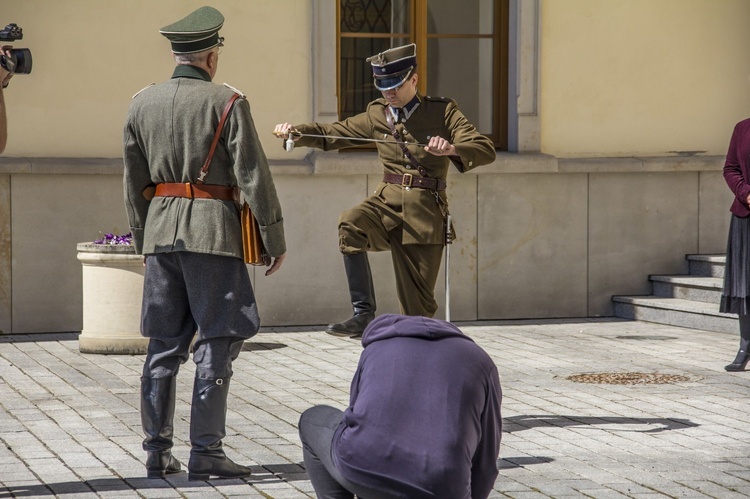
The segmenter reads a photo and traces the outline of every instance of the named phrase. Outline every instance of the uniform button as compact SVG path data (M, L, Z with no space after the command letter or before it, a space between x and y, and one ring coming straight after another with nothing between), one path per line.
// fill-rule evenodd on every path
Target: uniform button
M468 165L471 166L473 165L473 162L471 161L469 161Z
M412 167L410 165L406 165L406 169L411 169Z

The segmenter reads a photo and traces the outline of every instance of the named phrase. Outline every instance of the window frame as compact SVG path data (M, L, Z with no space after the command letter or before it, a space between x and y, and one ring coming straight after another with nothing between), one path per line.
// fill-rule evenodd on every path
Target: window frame
M341 42L343 38L363 38L406 39L417 45L417 65L421 68L428 68L427 41L431 39L493 39L493 81L492 132L487 134L498 149L508 150L508 105L509 75L508 71L509 51L509 0L493 0L494 6L493 32L489 34L470 34L428 33L427 23L428 19L428 4L430 0L409 0L409 33L353 33L341 31L341 0L336 0L335 12L336 16L336 92L337 116L341 116L343 94L341 86ZM418 91L427 96L428 71L419 71Z

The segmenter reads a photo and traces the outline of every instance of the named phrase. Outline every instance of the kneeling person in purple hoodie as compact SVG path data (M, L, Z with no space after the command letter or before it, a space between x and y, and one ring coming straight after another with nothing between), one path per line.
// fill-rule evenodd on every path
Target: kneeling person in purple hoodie
M304 411L299 422L299 433L303 445L304 463L318 498L351 498L355 495L368 499L389 498L486 498L491 492L498 473L497 466L501 436L501 390L496 366L487 353L451 323L419 316L381 315L364 330L362 341L364 349L351 385L350 405L344 412L328 406L316 406Z

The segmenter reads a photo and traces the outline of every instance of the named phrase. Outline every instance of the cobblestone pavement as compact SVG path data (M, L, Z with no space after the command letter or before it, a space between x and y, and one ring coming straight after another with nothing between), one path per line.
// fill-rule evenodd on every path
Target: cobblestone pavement
M739 339L731 335L613 319L463 323L457 324L492 356L498 365L503 391L504 432L494 497L532 498L592 497L597 498L714 497L750 497L750 409L750 373L726 373L722 367L734 357ZM209 497L294 498L315 496L303 468L296 424L301 411L317 403L346 407L349 385L361 348L359 341L326 336L320 327L266 330L245 344L245 351L236 362L229 399L227 454L239 462L253 464L251 479L188 482L185 472L163 480L145 478L138 391L143 356L80 354L75 333L0 337L0 497ZM188 457L188 422L194 365L186 363L179 376L174 452L185 468ZM684 380L668 384L644 383L632 385L580 383L566 379L576 373L638 373L686 376Z

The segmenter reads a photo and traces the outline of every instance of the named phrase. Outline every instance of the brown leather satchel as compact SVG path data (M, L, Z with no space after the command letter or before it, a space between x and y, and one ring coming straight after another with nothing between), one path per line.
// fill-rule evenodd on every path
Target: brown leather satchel
M240 218L242 231L243 253L244 260L246 264L268 266L271 262L271 257L266 250L260 232L259 225L247 202L243 201L240 211ZM235 93L225 107L216 131L207 157L201 170L199 178L195 183L198 184L203 184L203 180L207 174L215 149L227 118L235 101L242 96Z
M259 225L248 204L245 201L241 209L241 219L243 247L244 261L249 264L270 266L271 258L264 246L260 232Z

